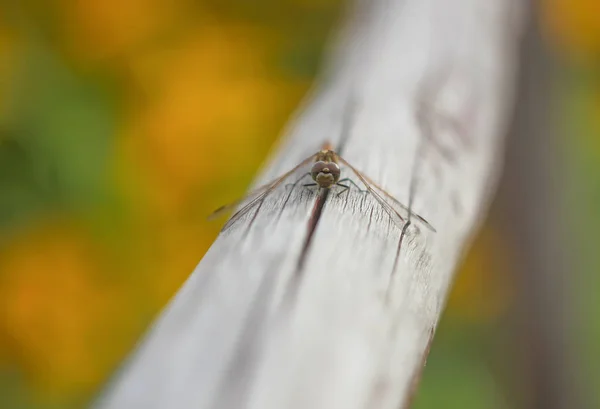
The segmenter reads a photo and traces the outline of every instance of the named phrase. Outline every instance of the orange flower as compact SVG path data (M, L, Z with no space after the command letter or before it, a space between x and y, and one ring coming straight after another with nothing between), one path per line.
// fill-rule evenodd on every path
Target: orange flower
M468 254L462 266L457 273L456 281L448 302L448 314L475 321L486 321L503 312L510 305L512 294L510 271L508 250L503 244L502 239L490 226L485 226Z
M109 58L130 52L173 24L176 16L184 1L152 0L129 0L125 1L111 0L63 0L64 4L57 10L62 14L62 22L61 26L66 41L79 58L94 60Z
M19 346L32 381L44 390L67 390L77 383L89 386L94 384L99 380L97 369L89 350L86 339L98 310L98 295L93 282L94 262L85 239L80 233L66 228L51 226L27 234L2 253L0 269L6 278L0 289L4 323L2 323Z
M16 54L18 50L15 43L16 41L14 33L7 31L6 27L0 26L0 123L4 122L4 117L9 114L8 98L11 92L11 86L14 82L12 78ZM0 140L4 133L0 131Z
M600 51L600 2L596 0L543 0L541 3L543 20L550 39L560 48L567 52L570 56L578 58L589 59L594 58Z
M123 146L127 151L126 158L148 172L148 189L154 202L167 213L181 209L201 185L214 185L215 179L222 180L232 179L256 166L265 151L265 144L257 144L256 140L265 139L274 140L274 132L264 133L275 105L277 92L285 89L269 80L265 69L260 63L265 53L259 36L248 27L229 27L205 26L197 32L191 33L181 45L136 57L131 63L133 75L147 97L146 104L138 107L131 120Z
M140 301L131 297L132 291L124 291L126 282L107 279L108 275L102 268L109 260L99 252L100 247L91 240L85 230L70 223L51 223L24 233L3 250L0 256L0 271L4 279L0 287L1 318L0 327L8 336L17 350L4 352L17 360L31 384L46 398L59 397L76 397L93 390L112 368L138 334L140 319L135 307Z

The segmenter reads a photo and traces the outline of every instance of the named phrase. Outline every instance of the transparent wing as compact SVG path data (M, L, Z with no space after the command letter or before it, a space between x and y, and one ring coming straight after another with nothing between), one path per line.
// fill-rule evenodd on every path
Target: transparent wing
M367 189L375 198L380 204L389 216L394 220L396 224L400 225L404 223L405 219L391 206L385 201L375 189L371 186L360 172L345 160L338 155L337 154L338 160L350 168L357 176L365 186ZM398 220L400 221L398 224Z
M400 207L408 212L422 223L428 228L434 232L436 232L435 228L424 218L418 214L409 209L409 208L387 192L380 186L367 176L363 172L362 176L365 180L378 190L390 200Z
M217 218L236 207L243 202L270 189L281 177L281 176L259 187L243 196L232 202L222 206L213 211L207 218L209 220L213 220Z
M301 162L292 169L268 183L257 188L241 198L233 202L216 209L208 218L211 220L236 207L247 200L252 199L234 214L228 221L222 229L226 230L255 206L262 201L276 188L286 179L300 168L315 159L316 154L315 153Z
M403 222L406 220L388 203L381 197L380 193L400 207L405 210L432 231L436 232L435 228L425 219L416 213L412 212L408 207L400 202L372 180L352 166L350 163L338 155L336 155L340 162L341 162L350 168L357 176L369 191L378 201L390 216L394 219L399 218Z

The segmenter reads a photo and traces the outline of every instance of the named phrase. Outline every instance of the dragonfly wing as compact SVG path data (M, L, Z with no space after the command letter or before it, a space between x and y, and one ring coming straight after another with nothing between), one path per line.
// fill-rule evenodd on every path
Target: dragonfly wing
M252 191L243 197L231 203L221 207L214 211L209 217L209 219L213 219L234 208L249 199L251 199L249 202L236 212L224 226L223 230L227 229L243 216L256 205L261 202L286 179L300 168L315 159L316 154L314 154L305 159L293 168L274 180Z
M405 220L401 215L380 196L383 195L387 198L406 211L412 216L416 218L428 228L434 232L437 232L430 223L418 214L413 212L405 205L400 202L388 193L371 179L359 171L344 159L337 154L338 159L352 170L357 176L369 191L378 201L390 216L394 219L399 218L403 223Z
M362 175L370 184L398 206L409 213L413 217L414 217L427 227L429 229L434 232L436 232L435 228L424 218L418 214L411 210L409 208L387 192L380 186L367 176L363 174Z
M403 224L405 220L394 208L387 203L375 189L371 186L360 172L344 159L338 155L337 156L338 160L347 166L352 170L365 186L369 192L373 195L383 208L386 212L399 226Z
M221 231L225 231L257 205L263 201L285 178L279 178L273 182L269 188L265 190L260 194L245 205L235 213L233 215L226 223Z
M213 220L236 207L243 202L268 190L281 178L279 177L270 182L255 189L244 196L232 202L222 206L218 208L210 214L207 218L209 220Z

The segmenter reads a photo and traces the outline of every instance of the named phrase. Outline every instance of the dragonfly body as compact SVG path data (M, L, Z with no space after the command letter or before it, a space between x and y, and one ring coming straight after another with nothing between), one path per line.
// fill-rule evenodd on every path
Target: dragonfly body
M408 213L409 221L411 216L417 219L428 228L435 232L435 230L424 218L413 212L365 175L359 171L333 150L329 143L325 143L321 150L305 159L292 169L270 182L258 188L236 202L218 208L209 218L213 218L248 200L250 201L236 212L225 225L223 229L227 229L249 211L265 200L267 196L277 188L285 180L302 167L313 161L309 174L315 183L307 184L303 186L318 186L324 189L328 189L338 185L346 190L350 187L339 182L347 181L356 186L348 177L340 181L341 172L340 163L348 168L358 177L368 193L372 194L386 212L396 224L407 224L407 219L399 214L397 210L386 201L384 197Z
M310 174L312 178L320 188L330 188L338 183L340 178L341 172L337 158L337 154L326 145L325 145L323 149L316 154L314 163L312 166Z

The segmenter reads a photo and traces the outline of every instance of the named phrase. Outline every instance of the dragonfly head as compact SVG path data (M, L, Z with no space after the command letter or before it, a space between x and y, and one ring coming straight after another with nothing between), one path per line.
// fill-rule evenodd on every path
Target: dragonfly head
M314 181L322 188L329 188L335 184L339 180L340 176L340 167L334 162L318 161L314 163L311 169L311 176Z

